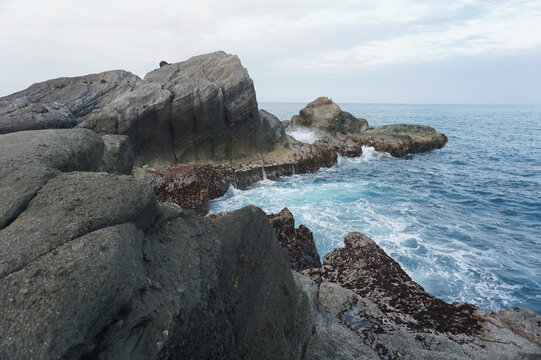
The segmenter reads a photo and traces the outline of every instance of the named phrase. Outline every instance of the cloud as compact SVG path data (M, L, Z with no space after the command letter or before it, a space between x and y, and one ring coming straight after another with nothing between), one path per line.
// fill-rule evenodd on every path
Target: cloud
M79 0L28 0L24 1L0 0L0 46L2 53L0 60L0 94L20 89L29 83L57 76L69 76L122 67L141 76L155 67L160 60L181 61L191 56L220 49L239 55L252 74L259 74L268 71L287 73L302 73L327 71L344 76L349 70L391 64L408 64L537 48L541 46L541 6L539 1L504 0L497 2L486 0L431 1L425 0L380 1L374 0L308 0L297 2L286 1L220 0L177 1L169 0L95 0L91 2Z

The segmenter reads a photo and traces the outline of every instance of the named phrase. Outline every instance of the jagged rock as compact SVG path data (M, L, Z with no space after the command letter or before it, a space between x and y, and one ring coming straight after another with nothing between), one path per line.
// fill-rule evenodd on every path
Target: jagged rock
M350 156L347 154L355 154L361 150L362 146L372 146L378 151L389 153L394 156L399 157L407 154L425 152L441 148L447 143L447 137L443 134L428 126L418 125L396 124L392 125L387 125L367 130L361 134L357 135L338 135L339 141L333 142L337 151L345 156Z
M316 331L307 348L307 359L323 358L337 346L335 337L342 339L340 349L332 358L341 359L350 359L354 353L368 358L411 359L508 359L533 358L541 356L539 337L541 330L541 316L525 309L511 309L496 313L482 310L472 305L461 303L448 304L426 292L417 284L371 239L359 233L349 233L345 240L345 248L336 249L325 256L322 268L303 271L320 284L318 302L321 322L316 322ZM505 322L511 318L512 327Z
M124 174L128 175L132 173L134 161L134 155L130 143L129 137L124 135L104 135L102 138L105 146L103 156L101 162L98 166L98 171L113 173Z
M341 110L339 106L330 99L325 97L319 97L304 108L300 110L299 114L292 117L290 126L301 126L316 129L334 135L338 133L353 134L364 132L368 127L368 122L364 119L355 117L349 113Z
M274 150L274 144L266 137L260 118L253 83L246 69L242 66L238 57L220 51L191 58L184 62L172 64L155 70L147 74L144 79L149 83L158 84L172 93L173 97L169 110L169 119L176 162L181 163L191 163L211 160L218 161L237 159Z
M77 77L55 79L32 85L27 89L0 99L0 133L47 128L63 128L77 126L91 129L103 135L108 134L129 135L136 166L147 164L158 166L209 161L222 161L258 157L263 153L274 151L288 145L279 124L267 117L263 121L259 114L253 83L238 57L220 51L191 58L186 61L161 67L147 74L144 81L129 72L118 70Z
M44 167L51 170L51 177L40 186L15 218L0 230L0 358L91 358L138 359L161 358L266 358L299 359L310 337L313 321L311 300L297 288L286 257L266 216L260 209L249 207L222 216L212 221L170 204L159 205L150 187L130 176L76 171L80 169L95 170L102 161L103 143L101 137L86 129L32 131L2 135L1 164L12 164L15 170ZM0 177L0 187L9 188L12 177Z
M271 224L275 230L280 246L286 251L290 259L292 269L298 271L310 268L321 266L321 261L316 248L312 232L302 224L296 230L294 216L286 207L276 214L269 214L268 217Z

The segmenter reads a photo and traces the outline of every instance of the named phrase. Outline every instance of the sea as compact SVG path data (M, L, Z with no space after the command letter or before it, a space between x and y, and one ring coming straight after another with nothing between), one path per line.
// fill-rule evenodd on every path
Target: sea
M370 236L418 283L428 292L448 302L468 302L490 310L497 310L512 306L519 306L541 313L541 106L503 105L421 105L340 103L340 108L358 117L366 118L371 126L400 123L429 125L448 136L448 142L443 149L397 158L365 146L362 156L354 158L340 157L334 167L322 169L313 174L304 174L259 182L244 191L231 187L224 196L211 202L210 213L234 210L249 204L258 206L268 213L276 213L286 206L293 214L297 225L303 224L312 230L318 251L321 256L342 245L347 232L357 231ZM285 120L298 113L305 103L260 103L260 107ZM315 134L297 131L293 136L304 141L315 141Z

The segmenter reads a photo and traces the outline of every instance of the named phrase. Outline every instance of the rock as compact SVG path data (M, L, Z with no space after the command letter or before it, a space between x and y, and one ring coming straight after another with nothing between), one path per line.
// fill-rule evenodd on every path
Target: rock
M139 252L143 245L143 233L129 222L115 226L102 228L66 243L44 254L16 272L0 277L0 303L2 310L0 317L0 326L2 330L0 337L0 358L79 358L82 354L91 353L97 347L93 340L102 336L109 326L116 327L130 307L130 300L143 274L143 263Z
M77 123L75 118L68 107L58 102L44 103L38 101L32 102L31 98L27 96L22 96L13 100L0 97L0 134L33 129L31 130L58 128L73 128Z
M220 51L191 58L186 61L169 65L148 73L144 78L148 83L158 84L172 93L173 97L169 111L170 131L172 135L173 147L177 163L191 163L209 161L226 161L255 156L253 155L274 150L274 144L265 137L265 130L260 118L253 83L246 70L241 64L238 57Z
M259 161L237 161L233 163L220 163L200 164L163 168L165 169L139 168L135 170L136 176L151 184L159 200L163 202L172 202L184 208L194 210L204 215L210 210L210 200L224 195L231 185L243 189L265 178L274 179L281 176L292 175L298 173L311 173L324 166L329 167L335 163L338 156L327 141L318 141L313 144L308 144L299 142L290 137L292 152L281 158L263 158Z
M23 166L50 169L53 176L41 186L19 215L0 231L0 358L92 358L137 359L170 358L261 358L300 359L312 331L313 319L313 301L299 289L286 257L266 216L260 209L249 207L219 217L212 221L171 204L159 205L150 187L129 176L75 171L79 168L94 169L102 162L103 143L101 137L87 129L37 131L2 135L1 146L10 151L0 153L2 161Z
M262 109L259 112L263 128L263 135L268 138L264 140L267 143L275 144L284 148L290 148L289 142L286 135L284 126L277 117L270 113Z
M302 225L295 230L295 221L290 211L286 207L276 214L269 214L268 217L271 224L274 228L280 245L287 253L290 259L292 269L298 271L315 267L320 267L321 263L319 255L316 248L312 233L309 229Z
M0 230L12 222L24 209L40 188L50 179L62 171L94 171L98 166L102 158L104 145L102 139L92 131L81 129L66 129L59 130L26 131L0 135L0 205Z
M302 272L312 276L319 284L318 310L323 321L316 323L316 331L308 346L306 358L323 358L337 345L333 340L338 337L342 338L340 349L333 358L340 359L351 359L353 354L361 354L367 358L446 359L483 359L534 358L541 355L541 344L537 341L540 331L540 316L524 309L496 313L484 311L472 305L461 303L448 304L427 293L406 274L373 240L359 233L349 233L345 240L345 248L334 250L325 256L322 268ZM510 326L505 323L506 319L515 325Z
M0 261L0 277L4 277L21 269L33 261L72 240L99 229L132 221L139 229L146 230L151 228L158 214L157 202L150 186L127 176L118 176L102 173L71 172L59 174L43 185L21 214L10 224L0 231L0 253L2 257Z
M104 149L104 153L101 162L98 166L97 170L111 173L124 174L126 175L131 174L134 162L134 155L131 146L129 137L124 135L104 135L102 138L105 146Z
M368 130L359 135L339 135L339 142L334 142L335 148L341 154L354 153L364 146L372 146L375 150L389 153L394 156L399 157L408 154L425 152L441 148L447 143L447 137L443 134L428 126L418 125L397 124L393 125L386 125Z
M162 60L161 62L160 60L159 66L160 68L166 65L168 65L168 62Z
M304 108L295 116L291 119L291 123L295 126L302 126L319 130L332 135L339 133L352 134L356 134L365 131L368 127L368 123L365 119L357 118L347 112L341 111L340 107L330 99L325 97L319 97Z

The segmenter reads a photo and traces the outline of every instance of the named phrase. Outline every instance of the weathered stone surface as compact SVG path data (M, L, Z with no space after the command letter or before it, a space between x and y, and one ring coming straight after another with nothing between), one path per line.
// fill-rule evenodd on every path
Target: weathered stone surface
M103 154L104 145L100 137L91 131L80 129L66 129L59 130L26 131L0 135L0 205L0 229L12 222L23 210L39 189L50 179L61 171L94 171L99 164Z
M262 140L266 143L270 143L285 148L290 148L289 142L286 135L284 127L281 122L277 117L263 109L260 109L259 112L262 124L262 134L266 139Z
M93 173L74 172L60 174L51 179L41 188L22 213L10 224L0 231L0 255L0 277L4 277L18 270L69 241L99 229L127 222L134 222L138 228L146 230L151 227L158 212L157 202L150 186L127 176L119 176L103 173Z
M337 249L326 255L321 269L312 269L303 271L320 284L318 301L320 314L325 321L316 324L316 332L307 349L307 358L321 358L322 354L328 354L336 344L332 340L339 335L345 341L341 349L349 349L335 358L349 359L354 352L370 358L374 351L379 358L400 359L461 359L507 359L532 358L541 356L541 345L538 340L541 326L541 316L524 309L508 310L497 313L482 310L472 305L461 303L448 304L428 294L405 273L396 262L389 257L369 238L359 233L349 233L345 240L345 248ZM512 325L505 324L510 318ZM357 342L353 340L352 333L356 336Z
M290 259L292 269L298 271L310 268L321 266L321 262L314 240L312 232L301 224L296 230L294 216L286 207L276 214L269 214L268 217L271 224L275 230L280 246L286 251Z
M122 320L123 315L129 308L129 303L142 277L142 257L138 253L142 247L144 234L132 224L127 223L101 229L87 234L44 254L20 270L0 279L0 304L2 311L0 318L0 358L5 359L33 358L37 359L70 358L78 358L83 354L92 352L95 348L93 340L100 337L100 333L109 326ZM0 251L3 258L4 252Z
M399 157L408 154L425 152L441 148L447 143L447 137L443 134L428 126L418 125L396 124L394 125L386 125L368 130L359 135L338 135L339 141L333 143L337 151L343 155L354 154L360 150L364 146L373 146L375 150L389 153L394 156Z
M77 124L76 119L73 115L68 107L63 104L58 102L44 103L37 101L34 102L30 97L24 95L18 98L12 99L0 98L0 134L26 130L52 129L55 128L72 128Z
M265 178L274 179L281 176L292 175L296 173L311 173L322 167L331 167L336 161L337 155L328 142L324 141L318 141L313 144L307 144L289 138L293 152L287 154L282 158L263 158L259 161L239 161L232 163L218 163L189 165L162 169L136 169L135 175L152 185L159 200L163 202L173 202L184 208L195 210L202 214L206 214L210 206L210 200L224 195L231 185L243 189Z
M342 111L339 106L330 99L325 97L319 97L304 108L300 110L299 114L292 117L290 126L301 126L309 128L313 128L333 135L337 133L352 134L360 133L364 131L368 128L368 122L364 119L355 117L347 112Z
M104 135L102 138L105 146L103 156L101 161L96 170L100 171L127 175L132 173L134 161L134 156L128 136L122 135Z
M191 163L211 160L219 161L251 157L258 153L272 151L275 146L266 135L259 114L253 82L237 57L220 51L191 58L186 61L165 66L148 73L145 77L146 82L157 84L170 91L173 97L169 110L170 131L172 136L174 154L178 163Z

